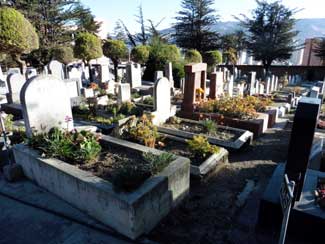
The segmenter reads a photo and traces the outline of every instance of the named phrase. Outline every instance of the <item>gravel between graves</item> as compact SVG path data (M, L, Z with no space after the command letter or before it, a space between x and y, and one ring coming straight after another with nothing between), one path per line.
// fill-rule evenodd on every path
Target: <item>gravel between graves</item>
M283 162L286 158L290 134L290 124L283 130L270 130L264 135L255 141L251 147L242 152L235 152L231 153L229 158L230 164L210 177L204 182L191 182L191 192L189 198L182 203L178 208L174 210L150 233L148 238L159 243L206 243L247 243L239 241L248 233L243 232L233 236L234 231L240 228L238 220L242 210L245 206L238 206L237 201L237 197L243 190L248 181L254 185L264 189L277 163ZM256 216L257 207L255 213L250 213Z

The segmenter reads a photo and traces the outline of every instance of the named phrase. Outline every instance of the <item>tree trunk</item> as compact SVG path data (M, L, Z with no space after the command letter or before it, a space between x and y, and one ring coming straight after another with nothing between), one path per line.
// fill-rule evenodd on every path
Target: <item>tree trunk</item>
M114 70L115 82L121 83L120 82L118 79L118 62L117 61L113 61L114 65Z
M26 65L25 61L21 60L20 55L13 55L13 59L16 61L19 66L21 74L24 75L26 69Z
M89 70L89 80L91 84L93 81L93 77L91 69L90 61L87 61L87 63Z

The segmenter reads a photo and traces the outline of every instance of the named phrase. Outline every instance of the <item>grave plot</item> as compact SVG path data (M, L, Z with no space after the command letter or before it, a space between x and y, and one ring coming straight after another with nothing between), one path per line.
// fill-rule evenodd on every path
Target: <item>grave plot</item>
M168 134L158 132L158 128L152 122L152 117L144 115L140 118L135 118L131 119L119 129L118 136L125 140L141 144L151 148L156 148L170 153L189 158L191 159L191 174L194 176L202 177L207 175L217 169L220 169L224 164L228 162L228 151L223 148L212 145L208 142L208 139L203 136L197 135L187 140L183 137L175 136Z
M205 120L199 121L184 119L176 117L171 117L167 122L162 125L158 126L158 131L162 133L187 139L192 139L196 135L203 135L208 139L209 143L220 146L230 149L237 150L243 147L249 146L253 139L253 135L250 131L238 129L230 127L219 125L214 121L210 120Z
M295 116L292 129L287 160L285 164L279 164L273 174L261 200L259 216L259 225L265 228L279 228L282 216L279 198L280 190L284 174L288 175L289 181L295 182L295 188L290 219L288 227L288 233L304 233L304 236L313 241L321 239L321 230L324 226L324 212L321 208L319 200L323 197L314 191L320 190L324 173L320 171L323 167L319 157L315 162L314 153L317 149L317 145L313 145L315 129L317 122L319 110L321 102L316 98L305 98L300 99ZM317 154L321 153L320 149Z
M179 204L189 191L189 184L190 166L189 159L171 154L107 136L100 137L92 132L81 130L74 126L69 99L67 92L62 92L63 84L59 79L52 76L40 76L28 81L24 86L21 93L23 112L28 140L26 144L19 144L12 147L16 162L21 166L25 175L39 185L44 188L122 234L132 239L136 239L139 235L147 233L173 208ZM60 103L57 102L60 95Z

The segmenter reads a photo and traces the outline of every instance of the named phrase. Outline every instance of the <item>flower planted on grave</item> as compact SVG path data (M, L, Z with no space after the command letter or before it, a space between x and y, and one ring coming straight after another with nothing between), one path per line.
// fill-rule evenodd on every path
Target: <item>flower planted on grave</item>
M196 91L196 97L198 102L202 102L200 101L204 100L204 92L205 94L204 89L200 88L197 88Z
M194 157L199 160L203 161L212 154L217 153L218 153L220 149L218 146L212 145L208 142L207 138L201 135L196 135L198 136L194 136L193 139L189 140L187 140L187 143L189 148L192 152Z
M91 84L90 82L89 88L93 89L94 90L98 90L98 84L93 82Z
M126 124L122 130L122 137L129 140L133 141L138 142L148 147L154 148L156 144L156 141L159 136L157 128L152 122L152 116L143 114L140 118L132 117Z

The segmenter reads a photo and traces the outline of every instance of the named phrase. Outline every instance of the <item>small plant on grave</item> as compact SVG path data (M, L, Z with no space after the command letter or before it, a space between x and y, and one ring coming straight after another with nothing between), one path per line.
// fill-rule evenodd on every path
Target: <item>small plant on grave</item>
M202 124L203 124L205 131L210 135L212 135L216 133L217 131L217 123L214 121L210 119L205 119L207 120L203 120Z
M143 103L149 105L153 106L154 105L154 101L153 97L146 97L143 101Z
M113 185L115 190L119 191L123 191L130 192L136 189L147 179L152 176L161 172L165 168L175 159L174 155L167 153L163 153L159 155L154 154L149 152L142 155L142 160L137 161L126 159L121 159L121 163L119 167L113 177Z
M212 154L217 153L219 152L220 148L214 145L211 145L208 141L206 137L199 135L195 136L194 135L193 139L187 141L188 146L194 157L201 160L205 160L206 158Z
M12 132L13 130L13 118L14 116L10 114L4 114L3 119L4 117L4 124L6 132ZM1 136L3 132L0 125L0 134Z
M152 123L152 117L149 115L145 115L145 114L138 118L134 117L129 120L126 124L122 130L123 132L122 137L133 141L138 142L148 147L154 148L157 140L159 136L157 127Z
M142 96L137 92L133 93L131 95L132 100L133 99L139 98Z
M79 132L75 130L71 131L64 131L57 128L52 128L49 132L45 133L34 133L32 137L27 140L28 145L35 149L40 151L42 155L47 158L57 158L72 164L76 164L77 163L82 164L94 161L97 157L101 151L101 147L98 141L100 139L90 132L84 131Z
M176 116L174 116L170 117L167 121L167 123L177 125L175 124L180 124L181 123L181 119Z

